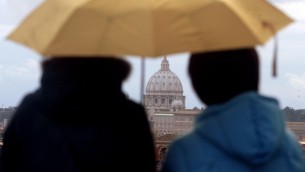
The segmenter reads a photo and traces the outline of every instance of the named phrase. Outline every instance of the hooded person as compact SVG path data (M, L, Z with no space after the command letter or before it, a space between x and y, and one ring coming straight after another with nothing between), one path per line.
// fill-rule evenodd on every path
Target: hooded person
M286 128L282 113L277 100L273 98L264 96L258 93L259 83L259 61L257 53L254 48L247 48L243 49L229 50L216 52L200 53L196 53L191 55L188 68L189 75L194 89L200 99L207 107L207 108L197 115L194 125L194 130L187 134L178 138L171 143L168 149L167 156L162 168L162 172L248 172L252 171L267 172L275 171L282 172L305 172L305 166L304 155L300 145L293 134Z
M42 65L42 75L40 88L26 96L18 107L4 134L3 147L1 153L1 172L84 172L119 171L123 168L126 171L156 172L154 142L145 111L143 107L127 98L122 90L122 83L128 77L130 70L130 65L124 60L112 57L90 57L86 58L74 57L55 57L44 61Z

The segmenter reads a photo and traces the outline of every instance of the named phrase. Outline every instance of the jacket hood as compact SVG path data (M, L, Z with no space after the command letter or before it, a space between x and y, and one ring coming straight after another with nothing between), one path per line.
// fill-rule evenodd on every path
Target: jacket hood
M196 130L207 140L231 156L250 164L257 165L265 162L269 160L279 148L284 136L284 122L282 113L278 106L278 102L274 99L259 95L255 92L246 92L235 97L229 101L223 104L210 106L196 118Z
M50 116L54 117L58 120L70 121L73 122L73 120L80 123L84 123L84 120L93 121L98 121L95 119L105 118L105 116L100 116L100 113L96 113L101 107L105 107L109 108L115 105L119 106L128 100L122 90L122 84L127 74L125 70L120 68L120 63L110 59L53 59L44 63L43 72L41 79L41 86L37 93L41 106Z

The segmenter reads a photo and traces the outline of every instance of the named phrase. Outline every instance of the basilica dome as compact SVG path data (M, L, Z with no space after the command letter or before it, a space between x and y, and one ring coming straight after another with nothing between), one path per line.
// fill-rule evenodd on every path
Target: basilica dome
M146 95L178 95L176 94L181 95L183 94L183 90L181 82L177 75L170 70L169 67L169 63L167 59L165 58L164 58L161 65L161 69L154 74L149 80L146 87Z

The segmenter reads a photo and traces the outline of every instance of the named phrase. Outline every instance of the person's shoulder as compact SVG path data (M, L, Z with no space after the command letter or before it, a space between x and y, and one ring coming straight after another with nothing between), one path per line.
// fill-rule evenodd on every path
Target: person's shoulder
M296 136L291 130L287 129L286 130L286 138L287 138L285 142L283 142L283 144L285 147L286 153L285 157L287 157L286 160L286 165L293 171L304 171L305 169L305 165L304 167L305 161L304 151L301 144L298 140ZM294 169L299 169L297 170L292 170Z
M132 100L126 98L125 100L120 102L116 108L115 112L116 111L118 113L124 113L129 114L126 117L128 116L129 119L139 120L143 119L143 116L146 117L146 113L145 109L143 105Z
M203 156L206 155L211 155L210 153L211 145L203 139L194 131L179 137L172 142L169 147L168 153L168 157L169 161L174 161L175 163L181 160L179 164L185 164L186 166L185 162L187 162L187 167L185 168L196 170L194 169L198 169L199 165L201 170L206 171L206 167L210 166L212 161L210 160L214 158L210 156Z
M126 104L126 109L128 109L136 111L143 112L144 110L144 106L141 104L129 99L126 99L126 103L125 106Z
M181 145L179 146L187 149L192 149L198 145L202 145L202 139L199 134L198 134L196 130L194 130L190 132L183 135L179 136L174 140L173 140L172 144L175 145Z
M24 97L21 101L19 105L17 106L16 110L15 115L24 114L30 114L32 110L33 111L39 108L38 104L39 100L38 95L39 94L37 91L30 93L24 96Z
M37 106L35 102L37 101L36 94L35 92L25 95L24 97L16 108L15 112L12 115L7 128L6 130L6 134L9 129L9 128L13 129L25 127L23 126L32 123L33 115L37 114L35 112L37 108ZM25 128L21 129L22 130Z
M299 150L301 150L302 149L301 144L298 140L296 134L293 133L289 128L285 128L286 136L287 139L286 140L287 143L284 144L287 146L289 146L297 148Z

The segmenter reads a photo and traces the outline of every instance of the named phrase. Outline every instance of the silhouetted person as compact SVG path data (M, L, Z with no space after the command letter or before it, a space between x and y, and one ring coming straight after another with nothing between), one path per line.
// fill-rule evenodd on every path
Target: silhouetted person
M285 124L282 113L277 100L273 98L264 96L258 93L259 81L259 61L257 53L253 48L247 49L230 50L215 52L191 54L188 69L189 74L194 89L200 99L207 107L204 111L197 115L194 125L194 130L188 134L173 141L169 147L162 172L248 172L252 171L263 172L305 172L305 164L304 157L300 145L292 133L285 128Z
M130 65L124 60L112 57L89 57L85 58L75 57L56 57L44 61L42 65L43 71L40 88L25 97L18 108L5 133L1 159L2 167L2 172L81 172L122 171L155 172L155 159L154 144L146 114L142 106L128 99L122 91L122 82L128 77L130 70Z

